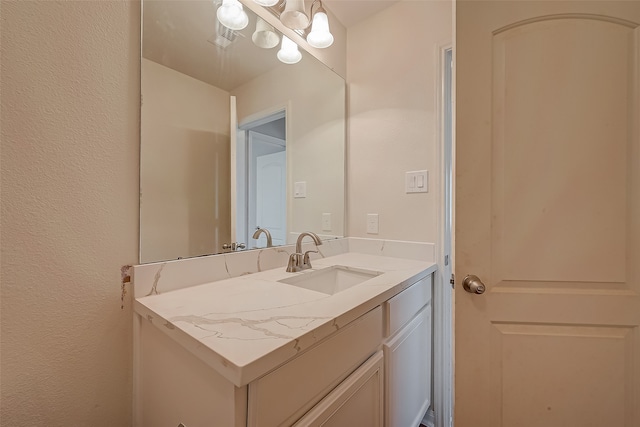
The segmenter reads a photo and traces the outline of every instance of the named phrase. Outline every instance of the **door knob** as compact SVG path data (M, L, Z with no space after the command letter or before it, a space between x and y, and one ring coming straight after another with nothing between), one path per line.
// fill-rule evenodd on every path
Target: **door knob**
M485 291L485 286L482 282L477 276L473 275L467 275L464 279L463 283L463 287L465 291L472 293L479 294L483 294Z

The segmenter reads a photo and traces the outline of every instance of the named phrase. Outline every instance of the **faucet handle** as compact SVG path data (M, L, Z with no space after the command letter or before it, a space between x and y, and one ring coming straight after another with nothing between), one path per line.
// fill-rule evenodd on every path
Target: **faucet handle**
M304 253L303 260L303 265L307 265L310 267L311 267L309 254L312 253L319 253L319 251L317 250L309 250Z
M286 271L287 272L297 272L301 270L299 263L299 259L304 255L296 252L291 254L288 261L288 265Z

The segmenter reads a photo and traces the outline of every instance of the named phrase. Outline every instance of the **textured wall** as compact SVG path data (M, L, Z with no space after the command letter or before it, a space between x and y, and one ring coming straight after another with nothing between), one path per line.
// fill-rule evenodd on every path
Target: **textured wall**
M2 138L1 177L2 184L1 237L1 426L126 426L131 424L131 305L128 298L123 311L120 307L120 266L137 262L138 218L138 187L139 3L108 1L1 1L1 134Z
M438 242L438 213L440 198L437 101L439 47L452 43L452 28L451 1L401 1L349 29L347 48L347 79L349 87L348 210L348 235L352 237L374 237L415 241ZM429 194L404 194L405 171L429 169ZM366 213L379 213L379 235L366 234Z

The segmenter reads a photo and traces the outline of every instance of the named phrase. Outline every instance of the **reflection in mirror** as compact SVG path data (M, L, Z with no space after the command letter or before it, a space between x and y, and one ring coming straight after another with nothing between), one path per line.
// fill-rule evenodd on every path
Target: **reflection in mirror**
M216 20L217 5L210 1L173 0L169 1L146 0L143 7L142 63L140 263L197 256L267 246L266 233L260 233L254 238L254 231L259 228L268 229L274 246L294 242L298 233L311 230L324 238L344 236L345 81L301 48L301 61L288 65L278 60L282 33L254 33L273 29L245 7L250 23L241 31L231 31Z

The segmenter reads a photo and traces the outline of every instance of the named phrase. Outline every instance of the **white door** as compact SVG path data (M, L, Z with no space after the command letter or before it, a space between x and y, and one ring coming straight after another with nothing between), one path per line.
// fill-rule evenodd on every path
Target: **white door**
M282 151L275 153L261 156L256 159L256 227L267 228L271 234L273 245L284 245L286 242L286 151ZM266 240L263 233L257 243L257 247L266 247Z
M455 427L640 427L640 95L640 2L524 1L457 1L456 45L456 180ZM463 290L464 276L477 275L487 288L482 295Z
M253 232L258 228L267 228L271 234L274 246L286 243L286 140L248 130L246 161L247 165L247 187L246 192L247 200L246 223L249 248L258 247L266 247L266 238L263 233L257 241L252 238Z

